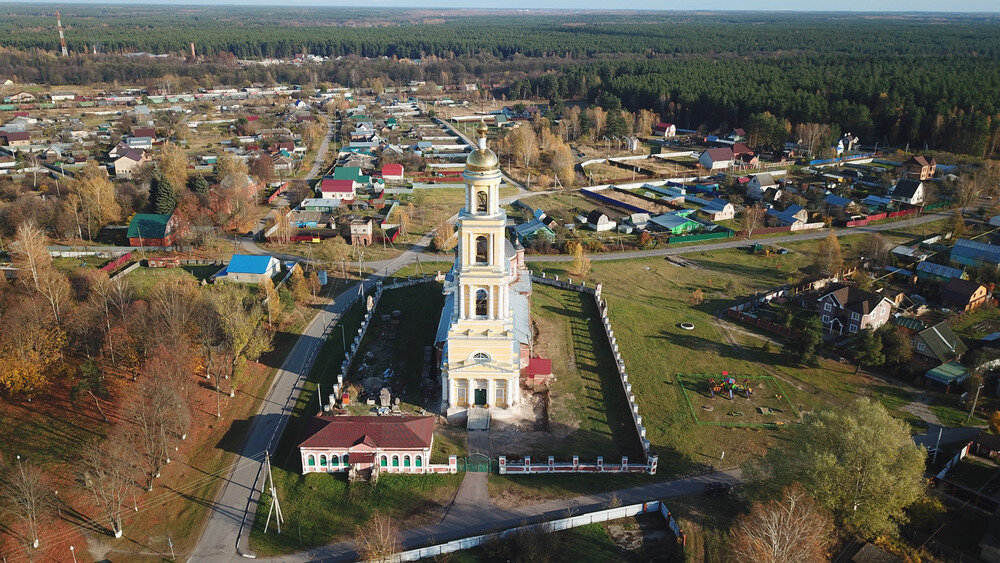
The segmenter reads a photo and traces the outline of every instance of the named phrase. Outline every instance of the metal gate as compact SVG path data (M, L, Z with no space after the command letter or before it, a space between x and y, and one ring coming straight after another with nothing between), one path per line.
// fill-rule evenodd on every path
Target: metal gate
M492 459L485 455L480 453L475 453L465 458L459 460L458 466L458 470L470 472L479 472L490 473L492 470Z

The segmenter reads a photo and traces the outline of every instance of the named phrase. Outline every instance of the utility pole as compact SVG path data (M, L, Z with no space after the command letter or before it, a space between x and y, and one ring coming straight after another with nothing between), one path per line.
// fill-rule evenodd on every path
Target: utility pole
M969 423L976 407L978 400L979 394L984 385L980 384L977 388L973 404L969 414L965 422L965 425Z
M176 559L173 547L172 539L169 537L167 537L167 542L170 549L171 555L171 560L172 560Z
M276 488L273 479L269 455L269 452L265 451L265 462L267 470L267 475L269 483L269 490L271 497L271 501L264 531L266 534L272 514L274 514L279 535L281 532L281 525L284 521L276 493Z

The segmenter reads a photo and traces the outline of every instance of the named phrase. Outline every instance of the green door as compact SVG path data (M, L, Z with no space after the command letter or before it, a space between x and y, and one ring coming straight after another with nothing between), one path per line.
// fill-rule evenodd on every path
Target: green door
M483 406L487 404L487 389L474 389L474 404Z

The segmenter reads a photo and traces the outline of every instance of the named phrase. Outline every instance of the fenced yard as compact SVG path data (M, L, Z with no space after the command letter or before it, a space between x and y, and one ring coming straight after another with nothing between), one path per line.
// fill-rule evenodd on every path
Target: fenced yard
M677 380L693 417L698 424L706 424L739 427L766 426L778 426L798 421L799 414L786 396L779 382L773 376L754 376L750 377L735 375L730 376L698 374L676 375ZM734 379L739 388L733 390L731 399L727 388L719 389L712 393L713 385L718 386L729 377ZM745 386L751 390L749 398L744 390Z

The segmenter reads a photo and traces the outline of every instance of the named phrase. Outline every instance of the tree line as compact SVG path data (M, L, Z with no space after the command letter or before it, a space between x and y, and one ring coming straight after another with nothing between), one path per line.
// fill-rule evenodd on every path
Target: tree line
M903 56L882 58L829 54L750 58L724 58L694 57L681 60L607 61L591 65L567 66L560 72L519 80L510 87L509 98L538 97L553 99L595 99L602 94L613 94L628 109L652 109L681 128L711 130L746 126L755 117L766 113L793 123L834 123L843 131L859 135L865 144L924 146L983 157L996 154L1000 140L1000 60L987 57Z
M644 55L726 53L742 56L776 52L852 53L871 57L938 54L953 55L974 52L991 58L1000 54L1000 29L995 18L936 16L931 22L919 17L900 18L892 22L855 17L808 14L708 14L679 13L530 15L506 14L473 16L448 14L430 23L401 11L308 9L280 10L209 8L178 11L159 8L113 10L95 6L65 6L61 12L70 51L89 53L94 45L106 52L186 53L192 40L202 53L230 52L241 58L286 57L305 51L324 56L359 55L369 57L422 58L428 56L451 57L487 52L500 57L568 55L587 58L598 53L635 53ZM38 7L8 7L0 20L0 45L58 51L59 45L52 12ZM864 37L865 41L845 41L849 37Z

